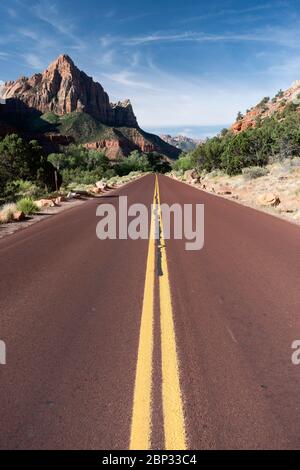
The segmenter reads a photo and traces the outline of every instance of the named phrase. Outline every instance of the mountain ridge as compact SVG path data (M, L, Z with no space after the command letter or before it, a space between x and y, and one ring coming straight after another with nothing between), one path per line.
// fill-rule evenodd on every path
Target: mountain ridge
M199 139L195 139L184 135L178 134L180 135L173 136L169 134L163 134L159 136L159 137L166 142L173 146L174 146L179 149L187 152L195 149L203 140Z

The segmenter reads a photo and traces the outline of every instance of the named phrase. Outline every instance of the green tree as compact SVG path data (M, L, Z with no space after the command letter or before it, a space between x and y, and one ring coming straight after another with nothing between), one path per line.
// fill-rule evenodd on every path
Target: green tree
M12 181L17 180L31 181L40 185L46 184L49 188L52 184L50 170L52 168L37 141L25 142L22 138L15 134L11 134L4 137L0 142L0 194L3 196L6 184Z

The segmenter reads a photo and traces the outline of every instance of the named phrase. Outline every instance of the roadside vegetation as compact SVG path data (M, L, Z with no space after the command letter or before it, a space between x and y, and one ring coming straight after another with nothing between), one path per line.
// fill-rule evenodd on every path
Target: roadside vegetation
M32 215L36 213L40 210L36 203L31 199L32 198L27 197L19 200L16 205L17 210L24 213L26 215Z
M257 123L257 127L234 134L229 130L223 130L218 136L208 139L193 151L182 155L172 166L171 176L179 180L187 182L196 186L200 189L237 200L248 205L272 212L300 224L300 114L291 108L279 116L264 119Z
M31 215L37 212L39 208L34 201L44 198L55 198L76 190L88 191L93 188L96 182L102 181L106 184L110 185L122 183L129 181L142 173L154 171L165 172L172 170L169 164L160 154L154 153L144 154L138 151L133 151L129 156L118 161L110 161L103 151L89 150L81 145L69 145L63 152L46 155L36 140L28 143L16 134L12 134L0 139L0 222L4 223L13 219L17 210L25 215Z
M220 169L229 175L236 175L242 173L244 168L253 167L263 167L268 164L276 161L280 161L300 155L300 114L291 108L287 108L282 117L276 116L267 118L262 121L257 123L257 127L246 130L234 135L230 130L224 129L218 136L208 139L197 147L194 151L182 155L173 165L174 171L184 171L195 168L201 171L209 172Z

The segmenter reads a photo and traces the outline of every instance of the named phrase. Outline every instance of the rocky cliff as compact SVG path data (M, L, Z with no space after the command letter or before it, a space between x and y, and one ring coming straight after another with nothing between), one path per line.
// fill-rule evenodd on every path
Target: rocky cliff
M300 80L293 82L292 86L285 91L280 90L271 100L268 96L264 98L257 105L246 111L245 115L239 114L238 118L231 128L234 133L238 133L247 129L256 127L256 126L259 121L276 114L280 118L288 107L290 107L295 110L298 110L300 105Z
M110 104L108 96L102 86L77 68L70 57L66 55L61 55L42 73L35 74L29 78L22 76L18 80L6 82L3 89L3 98L8 99L13 98L21 101L26 104L29 108L33 108L43 113L52 112L57 115L62 115L76 111L81 112L86 112L103 123L108 125L138 127L138 124L129 100L115 104Z

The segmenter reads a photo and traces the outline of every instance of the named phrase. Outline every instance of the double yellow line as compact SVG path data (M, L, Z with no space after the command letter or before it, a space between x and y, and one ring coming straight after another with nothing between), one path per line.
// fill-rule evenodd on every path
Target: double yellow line
M161 254L161 272L159 278L160 317L161 345L162 373L162 396L165 446L166 450L186 450L186 439L183 408L180 386L179 371L170 287L165 243L163 234L162 215L160 205L160 197L158 179L156 175L152 210L144 293L139 342L132 416L130 446L130 450L148 450L151 446L152 404L153 335L154 311L155 272L156 241L155 237L156 225L159 221L160 226L159 247Z

